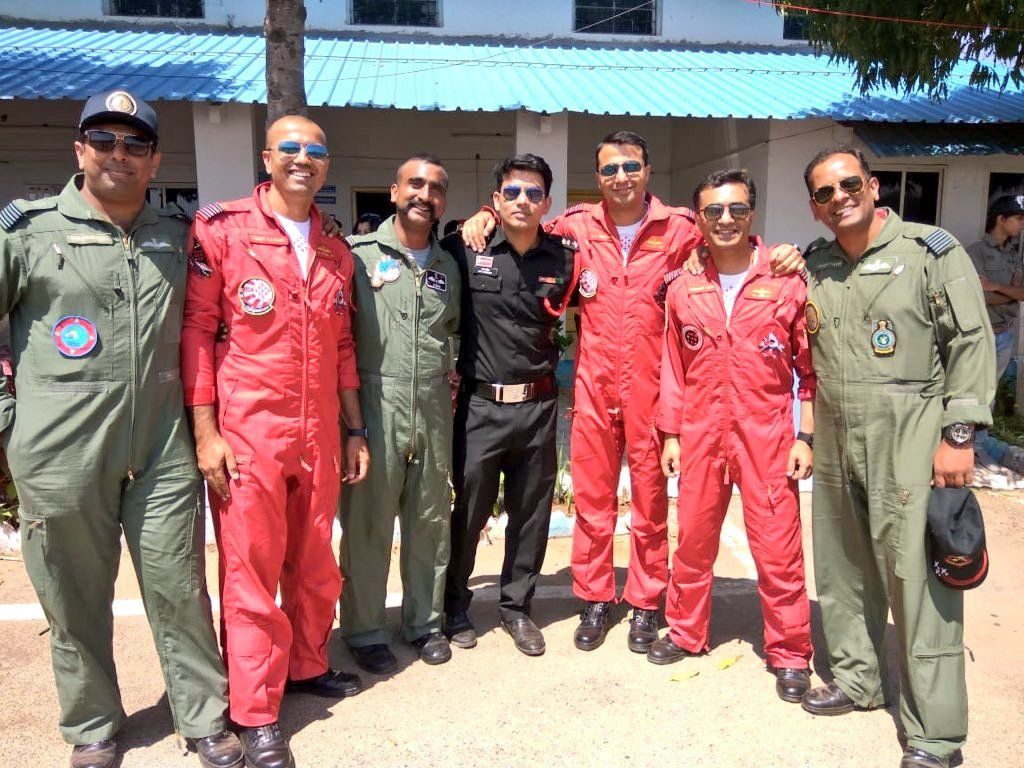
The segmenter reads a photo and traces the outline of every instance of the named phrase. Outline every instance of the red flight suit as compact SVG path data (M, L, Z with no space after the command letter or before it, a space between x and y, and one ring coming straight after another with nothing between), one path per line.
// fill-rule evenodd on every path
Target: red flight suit
M666 303L667 318L658 427L665 433L678 434L681 447L678 506L679 535L666 602L666 617L673 642L694 653L708 650L712 571L733 482L740 487L747 535L756 567L764 624L765 653L769 664L778 668L807 668L812 651L803 558L797 481L786 478L787 461L793 442L793 368L800 374L799 400L813 400L816 384L805 325L806 284L798 274L773 278L769 268L769 252L756 238L757 258L738 291L731 318L726 317L717 270L709 258L705 273L696 277L684 272L669 286Z
M573 206L547 225L547 229L578 242L578 277L582 327L576 366L575 402L571 438L571 474L576 508L572 560L574 594L587 601L614 600L613 538L618 512L617 492L623 451L627 454L631 486L631 551L623 599L640 609L658 609L668 578L667 503L666 481L660 469L660 440L656 427L664 321L663 288L666 274L680 267L701 237L689 209L668 207L648 194L648 212L637 233L624 267L620 239L604 203Z
M230 482L230 500L209 495L220 552L222 640L228 670L231 719L250 728L276 721L286 679L307 679L327 671L327 643L342 582L330 541L339 492L341 463L339 390L358 387L351 322L353 259L344 242L321 236L321 217L315 206L311 211L308 278L304 281L288 237L279 226L267 201L268 184L260 184L251 198L209 205L199 210L193 228L182 340L182 373L187 406L216 403L218 429L237 457L239 478ZM274 602L280 584L282 606Z

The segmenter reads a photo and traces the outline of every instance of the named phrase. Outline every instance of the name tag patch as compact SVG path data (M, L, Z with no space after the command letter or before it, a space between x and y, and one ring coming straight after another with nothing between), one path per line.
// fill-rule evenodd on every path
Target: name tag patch
M427 287L439 292L447 292L447 276L443 273L433 270L426 270L425 283Z
M67 236L67 242L71 245L109 245L113 243L113 238L110 234L102 233L85 232L81 233L69 233Z
M286 237L275 235L255 233L250 235L250 241L255 244L278 245L288 245L289 241Z

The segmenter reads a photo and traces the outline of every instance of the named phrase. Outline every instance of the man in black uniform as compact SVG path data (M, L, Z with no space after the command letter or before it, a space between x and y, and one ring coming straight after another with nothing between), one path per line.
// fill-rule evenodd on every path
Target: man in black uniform
M445 595L446 630L454 645L466 649L476 646L476 632L467 614L472 595L467 583L474 567L477 544L498 496L500 475L504 473L504 501L508 518L499 605L501 623L522 653L536 657L545 651L544 637L529 616L530 604L545 553L556 472L557 389L553 375L559 352L551 337L573 285L575 243L543 232L539 223L549 210L552 172L541 156L522 154L496 165L493 201L503 226L484 252L476 254L466 249L458 232L441 243L454 256L462 272L464 286L460 350L457 369L462 378L455 416L453 478L456 499L451 520L452 543Z

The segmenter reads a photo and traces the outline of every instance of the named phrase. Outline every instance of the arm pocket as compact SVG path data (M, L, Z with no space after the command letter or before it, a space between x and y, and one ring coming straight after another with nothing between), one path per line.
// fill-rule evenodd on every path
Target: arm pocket
M965 277L960 276L943 285L954 320L959 330L964 333L976 330L982 326L981 310L983 303L974 284Z

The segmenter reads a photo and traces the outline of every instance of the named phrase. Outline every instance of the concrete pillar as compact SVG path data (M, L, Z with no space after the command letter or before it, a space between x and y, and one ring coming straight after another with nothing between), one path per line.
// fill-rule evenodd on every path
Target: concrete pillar
M551 216L556 215L566 209L567 197L568 154L568 113L564 112L554 115L543 115L521 109L516 116L516 137L515 150L517 154L530 153L542 156L551 167L553 175Z
M193 103L193 119L199 204L204 205L213 201L234 199L250 195L256 180L258 156L262 146L256 144L256 136L262 137L262 131L254 129L254 106L247 104L217 104Z

